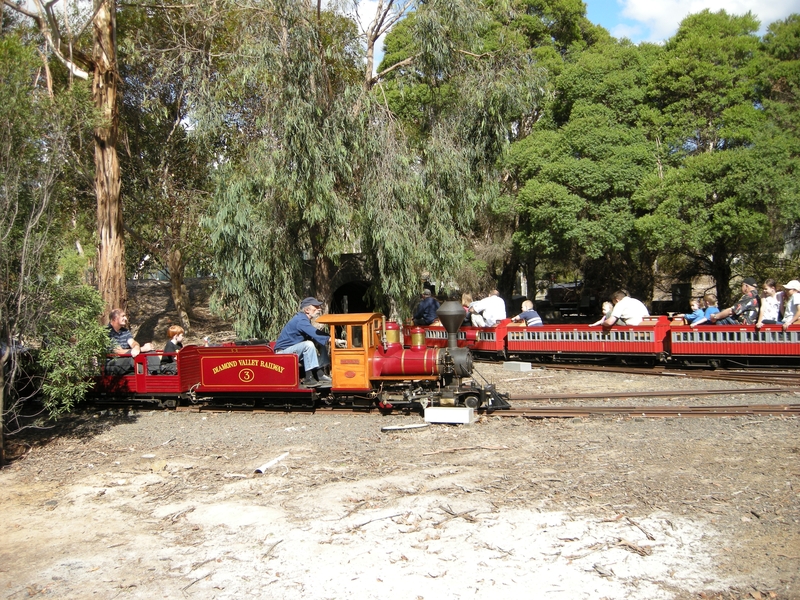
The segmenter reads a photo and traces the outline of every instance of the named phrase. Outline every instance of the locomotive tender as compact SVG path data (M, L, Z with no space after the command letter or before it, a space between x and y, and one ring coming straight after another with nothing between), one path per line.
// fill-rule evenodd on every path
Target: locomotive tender
M213 347L186 346L176 355L177 375L162 374L148 365L148 358L158 363L161 353L142 353L134 358L134 374L122 376L102 374L96 378L93 395L100 398L134 400L162 407L174 407L182 403L201 403L234 408L313 408L324 405L341 405L366 408L420 410L428 406L466 406L491 410L509 407L506 396L497 392L493 385L478 385L471 378L474 371L470 349L456 347L456 333L463 318L463 309L458 302L442 304L438 313L444 331L449 332L450 344L435 348L426 347L423 336L416 337L409 348L400 342L400 326L378 313L326 314L316 320L330 328L331 386L310 388L301 386L299 357L293 354L276 354L269 344L239 345L234 343Z
M614 326L608 329L581 324L553 324L540 327L528 327L507 319L490 328L463 327L459 330L457 344L461 347L468 348L477 356L495 359L506 359L512 357L541 362L560 361L650 363L671 363L689 366L722 366L784 365L800 367L800 326L792 326L785 333L780 325L765 325L758 330L752 325L702 325L692 329L680 317L671 321L665 316L650 316L637 326ZM447 333L442 326L434 325L425 328L426 344L435 347L444 345Z

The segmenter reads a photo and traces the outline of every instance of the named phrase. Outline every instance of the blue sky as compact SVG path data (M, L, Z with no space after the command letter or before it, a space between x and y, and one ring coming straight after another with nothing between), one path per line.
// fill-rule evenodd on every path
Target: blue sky
M674 34L681 20L689 14L699 12L707 8L714 12L723 9L732 14L743 14L751 10L761 22L763 32L769 24L779 19L783 19L793 13L800 13L800 0L584 0L587 6L587 16L589 20L605 27L615 37L626 37L635 42L645 41L662 42Z

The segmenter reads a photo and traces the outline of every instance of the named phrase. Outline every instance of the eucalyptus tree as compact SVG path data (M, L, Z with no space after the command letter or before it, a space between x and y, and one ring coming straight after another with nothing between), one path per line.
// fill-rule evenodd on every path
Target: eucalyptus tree
M126 5L119 14L119 32L120 76L125 91L121 107L121 134L124 142L120 160L125 176L122 182L122 196L126 217L125 228L128 235L128 271L134 273L156 267L168 273L171 285L171 295L182 326L189 331L192 311L184 286L185 271L188 265L201 263L208 255L209 237L199 223L210 200L211 151L192 131L192 111L196 106L202 79L207 73L205 52L190 50L203 48L207 39L224 26L224 19L208 27L208 19L199 18L204 7L176 4L157 7ZM191 48L183 42L191 38Z
M9 0L2 0L4 6L30 19L42 37L46 49L44 67L51 88L50 70L47 61L50 55L60 62L75 79L92 81L92 97L96 108L102 118L97 121L94 129L95 165L94 185L97 204L97 232L99 247L96 266L99 288L107 307L124 306L126 299L123 222L120 194L120 172L117 154L118 130L118 61L116 53L116 0L95 0L89 5L62 3L58 0L43 3L37 0L31 4Z
M466 139L493 140L475 145L482 159L479 171L487 177L485 191L480 201L466 247L463 265L455 279L461 288L476 290L499 286L504 296L511 296L517 273L521 270L534 279L535 256L513 242L512 233L522 224L513 199L518 183L504 171L503 161L509 147L527 137L544 114L552 95L554 78L562 71L569 56L608 37L607 32L591 24L585 17L585 5L571 0L514 0L509 2L480 2L482 19L470 29L472 38L454 47L453 54L460 64L456 77L438 78L435 69L417 68L415 60L423 46L418 32L425 29L416 22L415 15L398 24L386 40L386 52L381 69L396 65L403 67L388 76L384 86L389 103L415 145L422 147L431 140L429 124L440 119L454 119L464 123L468 132L471 126L466 123L474 118L481 135ZM463 102L468 97L474 104Z
M413 47L401 66L383 65L378 69L397 78L412 70L440 89L447 83L461 95L462 105L451 102L447 110L426 115L426 135L413 137L393 113L383 77L364 85L364 46L354 23L340 14L300 3L265 0L261 11L248 13L238 32L230 71L220 75L201 114L201 128L213 131L215 139L225 139L224 160L220 161L214 211L208 219L220 282L219 303L239 318L238 331L251 335L274 334L295 306L299 295L312 292L328 300L340 255L353 251L363 255L372 274L371 297L377 307L402 310L418 292L421 272L428 271L438 280L450 280L461 262L463 239L473 221L477 207L496 189L496 180L488 174L496 151L514 128L502 103L516 98L500 85L492 98L482 93L498 81L489 70L500 62L479 59L476 30L485 15L471 3L439 0L418 4L413 12ZM518 88L539 89L535 68L517 70Z

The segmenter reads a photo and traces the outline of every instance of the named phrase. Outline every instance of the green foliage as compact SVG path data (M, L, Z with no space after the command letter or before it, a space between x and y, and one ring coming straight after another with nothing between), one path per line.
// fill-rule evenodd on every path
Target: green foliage
M657 171L657 148L639 116L644 102L648 68L657 55L657 49L647 45L637 47L624 42L597 44L580 55L574 64L567 65L556 82L556 100L550 104L551 118L543 120L528 137L514 145L504 163L517 187L516 210L520 219L513 240L519 254L557 263L580 266L594 274L604 269L599 263L614 264L629 263L642 274L617 272L612 276L615 284L630 287L633 280L648 280L649 265L642 252L646 250L634 227L639 214L632 199L642 180Z
M184 12L173 10L156 11L153 15L145 8L125 5L118 18L120 75L126 87L120 112L122 132L126 141L125 151L120 154L120 163L124 176L121 189L126 227L130 234L126 246L127 270L129 274L157 267L182 281L184 267L188 265L202 265L208 258L208 235L198 224L210 200L210 174L213 154L188 128L189 115L197 96L198 77L202 75L203 57L201 53L181 51L175 29L192 35L196 43L201 42L203 34ZM181 273L171 273L172 268L179 269ZM169 260L180 255L180 261Z
M217 137L235 141L236 146L220 169L214 211L205 222L212 236L220 282L216 305L236 316L239 335L275 335L302 296L313 292L327 298L338 259L343 253L360 252L373 279L369 294L377 308L405 307L418 294L420 273L427 272L437 281L452 281L463 262L463 240L474 222L476 208L498 194L494 164L542 95L541 73L528 57L476 58L479 35L487 15L470 3L439 0L418 5L418 10L398 27L388 53L399 61L414 56L413 67L391 71L392 84L363 89L361 55L354 25L339 15L324 11L318 16L296 3L270 2L272 12L249 19L239 32L236 68L218 79L229 104L215 114L227 117L215 123ZM228 118L237 114L234 131Z
M743 126L747 129L757 116L755 87L750 66L758 49L759 41L754 34L758 27L758 22L752 15L732 16L723 11L712 13L706 10L685 18L675 36L668 41L663 55L653 67L650 76L648 93L653 105L663 112L668 124L665 137L679 160L682 155L737 147L747 142L746 133L735 131Z
M705 11L683 20L678 32L663 48L646 44L600 41L581 53L572 54L556 82L556 97L530 137L515 144L506 161L520 224L513 238L519 253L582 267L586 278L601 276L631 290L649 291L655 257L662 273L684 281L699 274L711 275L717 282L719 295L725 300L732 275L748 275L769 267L798 218L797 144L793 79L798 19L772 25L762 48L754 33L759 25L751 15L735 16Z
M0 114L0 228L0 347L30 346L48 333L55 302L64 311L80 310L85 294L97 294L87 288L81 294L65 296L61 285L56 284L59 255L63 247L72 241L72 183L78 179L67 174L68 167L75 164L76 153L86 122L91 123L93 113L89 105L86 87L80 86L58 90L54 98L36 84L41 65L36 50L11 33L0 37L0 104L5 108ZM22 367L15 352L2 367L8 386L0 389L0 410L5 414L15 411L22 397L16 383ZM49 386L53 393L47 407L55 414L69 406L80 393L63 398L58 394L63 380L60 375L54 380L48 377L33 380L33 387L24 388L26 393L36 395L42 386ZM91 303L89 319L94 322L102 307ZM74 283L79 269L69 268L70 281ZM63 332L76 333L68 327Z
M796 162L788 135L775 127L757 92L765 57L759 53L759 41L753 34L758 24L750 14L739 17L705 11L685 19L675 37L667 43L663 57L652 68L649 92L653 105L664 115L664 135L671 149L662 181L651 178L638 194L639 206L652 212L640 221L638 228L651 247L676 267L679 275L709 274L717 283L717 293L724 302L729 297L728 284L732 276L753 274L737 270L758 264L761 257L781 251L785 232L796 221L797 205Z
M38 355L43 372L42 392L44 405L52 418L69 411L84 398L92 383L89 375L96 372L97 361L102 360L108 347L108 335L97 319L97 315L103 312L104 304L99 292L92 287L82 283L81 274L85 268L85 259L73 253L65 255L61 262L62 270L59 280L53 287L48 311L39 326L43 341L42 347Z

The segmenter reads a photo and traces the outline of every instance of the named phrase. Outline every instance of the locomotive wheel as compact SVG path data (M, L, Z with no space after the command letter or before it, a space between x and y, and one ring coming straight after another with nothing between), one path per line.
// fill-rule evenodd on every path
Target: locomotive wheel
M479 397L475 395L472 394L462 397L462 402L464 406L475 409L479 407L481 402Z

